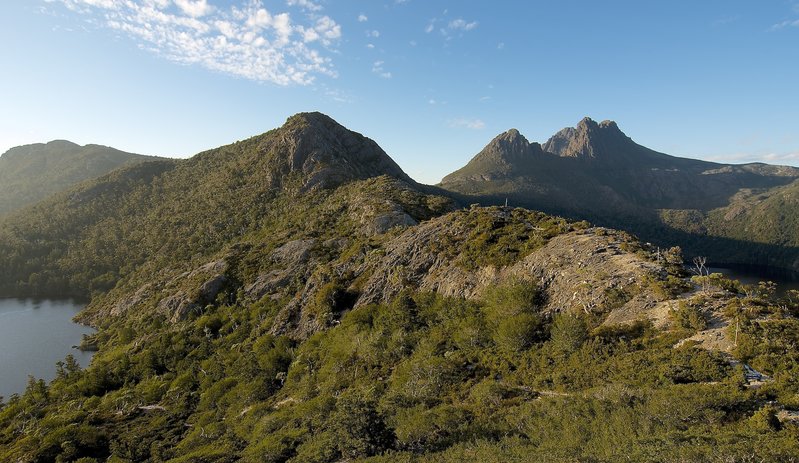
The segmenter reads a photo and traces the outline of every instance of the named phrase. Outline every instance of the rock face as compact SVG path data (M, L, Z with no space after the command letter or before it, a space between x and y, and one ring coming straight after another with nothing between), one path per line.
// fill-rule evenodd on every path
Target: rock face
M296 278L307 279L308 275L308 265L311 255L311 251L317 240L309 239L291 241L272 251L270 258L273 265L269 271L258 275L255 281L245 286L244 290L250 298L257 300L268 294L276 294L280 289L288 286L292 279Z
M452 297L479 298L487 288L515 280L527 281L536 285L543 291L545 303L544 312L556 312L576 310L593 311L607 306L613 291L630 294L630 300L624 302L641 310L654 306L657 297L646 291L640 291L640 283L648 278L661 279L667 275L660 265L623 249L632 242L627 234L602 228L575 230L556 236L528 255L507 266L489 265L477 268L464 268L458 257L439 250L437 243L466 234L468 222L460 220L459 213L454 213L410 229L386 245L386 253L378 262L365 264L371 274L355 306L390 301L407 287L417 291L429 291ZM500 220L505 220L506 211L497 209L491 212Z
M499 135L490 142L475 158L491 161L501 162L509 166L511 166L519 162L525 162L532 156L537 156L543 154L540 143L531 143L516 129L512 129Z
M326 115L315 112L298 114L288 119L286 123L271 136L266 137L260 148L264 156L268 156L267 173L270 177L274 186L281 187L287 179L300 178L302 190L311 190L317 188L332 188L349 181L387 175L414 184L415 182L372 140L345 128Z
M563 129L549 139L543 146L544 151L564 157L570 157L584 159L591 159L609 156L635 148L635 143L620 130L615 122L606 120L598 124L590 118L586 117L580 121L576 127Z

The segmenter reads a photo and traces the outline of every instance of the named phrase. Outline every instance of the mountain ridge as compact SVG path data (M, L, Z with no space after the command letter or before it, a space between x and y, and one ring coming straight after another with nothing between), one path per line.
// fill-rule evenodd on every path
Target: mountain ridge
M359 218L367 229L385 230L397 225L414 223L428 214L425 204L401 206L413 197L404 196L392 185L396 182L414 190L417 185L375 142L338 124L330 118L318 113L303 113L290 117L281 127L247 139L202 152L191 158L144 163L117 170L16 212L0 223L0 249L2 256L0 293L59 294L86 297L93 291L110 289L126 274L159 256L163 259L157 265L166 264L170 255L199 257L217 251L228 240L256 231L265 220L281 220L275 215L277 207L289 214L300 196L321 201L333 190L349 183L384 177L392 179L387 185L387 191L364 200ZM30 256L47 248L50 260L35 259ZM245 204L244 211L229 211L232 204ZM44 242L36 242L30 236L41 236ZM384 204L375 203L379 198L385 200ZM201 252L193 251L200 244Z
M744 190L771 191L799 180L799 169L788 166L776 166L760 163L734 165L671 156L639 145L612 121L596 122L586 116L575 126L560 130L543 144L540 152L519 133L513 133L511 138L521 140L512 146L502 142L510 137L510 130L496 137L463 167L444 177L438 186L457 194L466 195L462 200L501 204L507 199L513 204L632 231L651 241L665 244L674 239L692 253L702 253L703 247L710 248L714 237L744 240L747 234L724 226L712 211L729 206L738 193ZM787 241L783 238L789 231L766 234L774 238L764 244L799 243L799 235ZM772 260L768 265L796 268L796 258L784 256ZM734 260L725 260L728 256L717 250L711 258L717 263L738 263L743 254L735 253ZM689 214L699 225L674 219L687 216L683 213L674 214L667 211L697 211ZM753 249L750 263L764 264L761 252ZM735 227L745 229L747 225L735 223ZM695 235L688 240L683 232Z
M797 454L796 432L788 418L797 405L796 302L713 275L689 279L678 248L662 249L622 232L516 207L467 207L412 182L370 140L318 116L298 116L277 129L182 160L144 162L107 173L0 219L0 295L81 295L90 299L79 319L99 328L83 345L99 350L85 371L67 357L50 385L32 378L25 393L0 402L0 461L69 461L272 462L276 463L526 461L533 455L542 461L736 461L740 455L785 462ZM729 354L776 378L758 390L747 388L742 368L730 366ZM546 155L542 158L582 166L583 160ZM530 147L512 132L509 146Z
M122 167L138 163L161 159L155 157L129 153L110 147L94 144L81 145L65 140L54 140L47 143L39 143L13 147L0 156L0 215L6 214L25 206L39 201L52 194L62 191L80 183L100 176Z

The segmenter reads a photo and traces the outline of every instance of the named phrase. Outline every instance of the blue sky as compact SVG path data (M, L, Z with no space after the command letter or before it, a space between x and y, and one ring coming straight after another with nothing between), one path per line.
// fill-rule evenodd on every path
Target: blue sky
M515 126L532 141L543 141L562 127L575 125L583 116L615 120L636 142L669 154L728 162L761 161L799 166L799 0L610 1L274 0L3 0L0 10L0 54L0 153L12 146L60 138L82 143L99 143L138 153L183 157L275 128L296 112L318 110L378 142L413 178L430 184L463 165L497 134Z

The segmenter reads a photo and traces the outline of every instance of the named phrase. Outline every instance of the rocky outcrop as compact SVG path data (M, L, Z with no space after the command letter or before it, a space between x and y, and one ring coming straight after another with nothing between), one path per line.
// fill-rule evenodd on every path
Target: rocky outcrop
M288 242L274 250L270 256L271 264L268 271L259 274L255 280L244 287L245 294L253 300L257 300L267 295L271 295L276 298L283 294L283 290L295 279L307 279L309 271L309 262L312 249L317 241L312 239L296 240Z
M168 316L173 323L179 322L192 313L198 312L209 304L215 304L219 295L231 280L225 273L229 267L227 260L223 258L205 264L191 271L182 273L168 282L160 292L160 299L157 304L157 310Z
M544 151L555 154L559 156L586 159L597 158L605 156L611 156L616 152L628 150L635 145L618 127L614 121L604 121L597 123L590 118L586 117L579 122L575 128L568 127L563 129L550 138L543 146Z
M385 254L377 263L371 262L364 265L373 267L371 276L365 285L355 306L389 301L405 289L436 292L445 296L469 298L479 298L486 289L513 280L523 280L537 285L544 291L544 312L579 310L590 312L606 309L617 302L618 294L626 294L630 298L623 303L645 308L654 306L658 297L642 287L642 282L650 278L661 279L667 277L663 267L632 252L624 251L625 247L632 247L630 235L602 228L572 231L555 237L513 264L504 267L486 266L469 270L458 263L460 258L437 250L436 243L446 239L444 235L467 233L462 224L452 214L410 229L387 245Z
M266 174L275 188L279 188L292 179L299 179L302 192L320 188L332 188L350 181L386 175L405 181L411 184L416 184L374 141L358 133L348 130L326 115L316 112L311 113L301 113L291 117L280 129L266 137L260 148L261 153L269 159Z

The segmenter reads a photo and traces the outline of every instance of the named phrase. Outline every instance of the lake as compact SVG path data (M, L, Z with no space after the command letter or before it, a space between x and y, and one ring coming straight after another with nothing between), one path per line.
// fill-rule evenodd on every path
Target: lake
M767 269L740 268L708 267L709 273L722 273L728 278L739 281L744 284L751 285L756 285L761 281L771 281L777 284L777 293L781 295L792 289L799 290L799 276L795 274Z
M29 374L49 381L55 377L57 363L71 353L82 367L88 365L93 353L80 351L71 347L80 344L83 335L93 333L94 329L72 322L72 317L84 307L69 300L0 299L0 395L8 399L12 394L25 392Z

